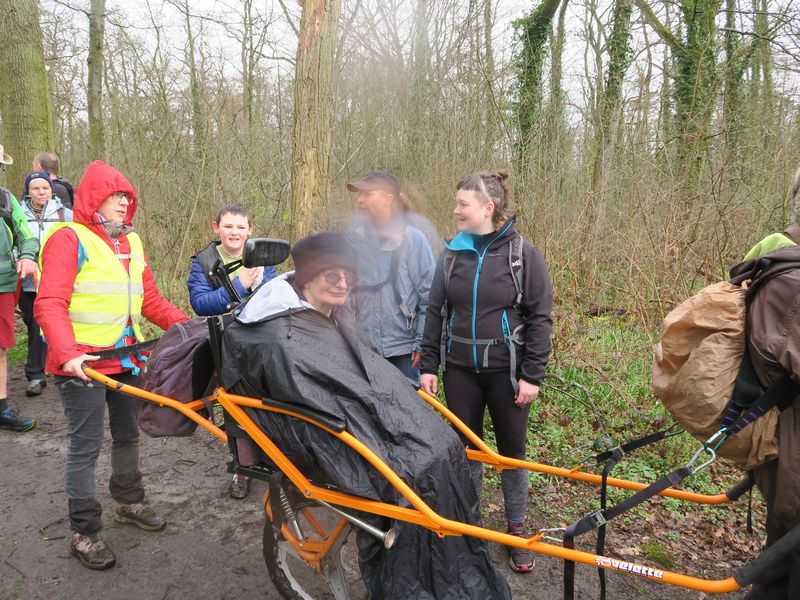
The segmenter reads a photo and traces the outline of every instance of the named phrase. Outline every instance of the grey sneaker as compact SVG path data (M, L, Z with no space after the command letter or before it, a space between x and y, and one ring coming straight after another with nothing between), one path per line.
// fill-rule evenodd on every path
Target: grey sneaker
M116 510L114 517L117 522L125 524L126 523L135 525L140 528L149 531L158 531L162 529L166 526L166 521L157 515L155 511L149 505L142 503L136 503L129 505L120 505Z
M29 382L26 389L26 396L37 396L42 394L43 390L47 384L46 380L42 379L34 379Z
M115 566L116 558L113 552L97 534L83 535L73 531L70 547L71 554L77 557L83 566L93 570L104 570Z

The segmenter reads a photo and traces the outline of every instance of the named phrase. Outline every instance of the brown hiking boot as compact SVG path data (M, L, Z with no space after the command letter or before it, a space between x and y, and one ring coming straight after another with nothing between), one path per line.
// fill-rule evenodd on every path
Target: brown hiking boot
M93 570L104 570L115 566L116 558L113 552L97 534L83 535L73 531L70 547L70 552L79 559L82 565Z
M165 520L157 515L155 511L150 506L143 503L137 503L129 505L120 505L116 510L114 517L117 522L125 524L126 523L135 525L140 528L149 531L158 531L164 528L166 524Z

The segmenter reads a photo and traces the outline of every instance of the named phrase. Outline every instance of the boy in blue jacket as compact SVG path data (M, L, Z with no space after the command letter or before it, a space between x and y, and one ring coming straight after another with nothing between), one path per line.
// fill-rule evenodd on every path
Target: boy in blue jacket
M220 259L226 265L241 258L245 242L252 233L253 225L249 209L240 204L227 204L220 211L212 226L215 235L219 237L219 241L213 241L205 248L193 256L188 282L188 286L192 308L200 316L214 316L230 311L238 300L231 297L223 282L216 274L212 274L213 265ZM244 299L264 281L268 281L276 276L275 266L267 267L239 268L228 275L240 298Z
M220 259L225 265L241 259L245 242L252 233L253 225L249 209L241 204L227 204L220 210L216 219L212 224L214 234L219 237L219 241L215 241L193 256L188 281L190 303L198 316L211 316L223 314L230 311L239 300L232 297L220 276L215 273L214 267ZM248 296L262 283L274 278L277 273L274 265L250 268L240 267L227 275L241 300ZM234 474L229 487L230 495L234 498L241 499L247 496L249 489L249 480L245 475ZM251 450L246 443L239 443L240 462L244 463L249 462L247 458Z

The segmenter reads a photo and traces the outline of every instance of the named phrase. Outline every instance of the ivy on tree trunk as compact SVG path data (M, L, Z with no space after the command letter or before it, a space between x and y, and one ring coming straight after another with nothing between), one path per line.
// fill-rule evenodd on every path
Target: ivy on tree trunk
M517 145L518 161L525 165L534 133L540 121L541 116L543 72L547 43L553 18L561 0L541 0L543 1L526 16L513 22L520 43L520 47L516 57L516 76L518 88L517 111L519 134Z

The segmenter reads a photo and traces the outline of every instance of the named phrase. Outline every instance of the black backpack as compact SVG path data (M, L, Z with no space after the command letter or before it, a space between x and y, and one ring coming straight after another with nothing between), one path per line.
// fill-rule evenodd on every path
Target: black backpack
M12 237L14 232L13 221L13 216L12 197L10 191L5 188L0 188L0 218L2 218L12 233Z
M453 336L449 330L449 308L447 300L447 291L453 268L457 258L457 252L445 248L444 261L443 265L445 294L441 309L442 325L440 337L440 363L443 373L446 369L447 342L451 338L460 341L468 341ZM516 292L516 297L514 303L514 308L518 308L521 304L523 298L524 282L523 257L523 248L524 238L518 233L509 243L509 266ZM486 346L487 358L489 345L510 342L509 350L511 354L510 369L510 378L515 395L518 389L518 383L516 377L517 356L514 343L519 331L514 331L511 338L477 339L473 341Z

